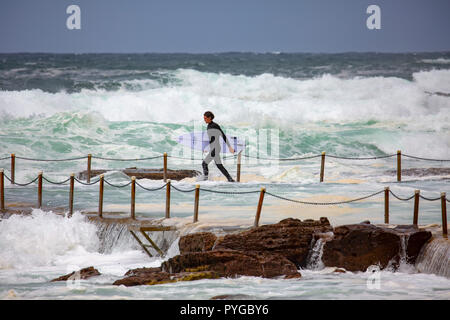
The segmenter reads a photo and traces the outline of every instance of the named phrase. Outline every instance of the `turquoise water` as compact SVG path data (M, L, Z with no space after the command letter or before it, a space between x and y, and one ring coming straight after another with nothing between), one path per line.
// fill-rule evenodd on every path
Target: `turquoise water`
M211 181L200 182L201 188L228 192L259 191L262 186L269 192L286 198L314 202L330 202L350 200L375 193L389 186L394 193L404 198L409 197L419 188L424 197L435 198L442 192L449 192L449 174L403 176L401 184L395 180L396 157L362 160L326 158L324 183L319 183L320 157L291 161L266 160L271 159L317 156L324 152L328 155L347 157L386 157L400 150L405 155L436 159L450 159L450 91L450 53L395 54L282 54L225 53L205 55L168 54L128 55L101 55L1 54L0 59L0 157L0 166L10 178L10 153L17 155L15 178L20 184L32 181L41 170L50 181L65 181L70 174L86 170L86 159L60 162L31 161L19 158L48 159L68 159L88 156L123 159L128 158L138 159L169 154L169 168L201 170L202 153L177 145L176 138L185 133L204 130L203 111L212 110L216 115L216 120L228 134L237 135L248 142L243 158L240 184L227 184L215 166L210 163ZM168 290L181 299L193 288L197 289L195 299L231 292L244 292L260 298L323 298L364 297L376 299L394 290L391 298L448 298L449 280L410 271L397 273L385 271L387 290L366 291L364 273L330 274L315 270L305 270L306 276L297 282L248 278L233 280L207 280L186 284L174 284L151 288L117 288L109 285L129 268L144 265L158 265L162 260L149 260L132 242L123 244L107 254L89 243L96 242L96 229L89 228L81 218L73 221L73 239L56 248L48 240L33 251L26 248L30 242L42 242L42 235L47 233L50 239L58 239L64 226L72 230L65 219L54 220L44 213L36 212L35 222L19 218L15 225L0 223L1 234L12 235L0 240L0 297L9 298L9 289L22 298L117 298L169 298ZM281 200L266 194L260 223L273 223L288 217L317 219L325 215L333 225L369 220L373 223L384 223L384 200L382 194L354 203L329 206L304 205ZM245 227L253 224L259 193L237 195L201 191L198 229L224 225ZM66 273L68 266L85 266L94 261L106 273L98 280L87 281L81 291L74 291L63 284L48 284L49 279ZM128 183L130 179L117 170L128 167L162 168L161 157L152 160L136 161L109 161L93 158L92 168L111 168L104 178L118 186ZM164 218L165 190L149 192L137 187L136 216ZM193 193L182 193L172 189L170 220L182 224L192 221ZM130 211L130 188L105 187L104 210L127 216ZM74 210L96 211L98 204L98 185L87 186L76 183ZM44 182L43 200L45 209L68 206L68 185L54 185ZM22 187L6 183L6 202L37 202L37 184ZM412 224L413 201L403 202L391 197L390 223ZM441 224L440 202L420 200L419 224ZM448 168L448 162L427 161L403 157L402 168ZM194 178L172 183L182 190L192 189L198 182ZM232 175L236 176L236 158L227 158L224 163ZM142 186L153 189L162 185L164 181L140 180ZM20 245L12 245L25 230L34 234ZM408 291L401 286L408 281L423 283ZM267 288L265 295L255 292L257 286ZM314 287L301 295L303 285ZM281 293L281 288L293 288Z

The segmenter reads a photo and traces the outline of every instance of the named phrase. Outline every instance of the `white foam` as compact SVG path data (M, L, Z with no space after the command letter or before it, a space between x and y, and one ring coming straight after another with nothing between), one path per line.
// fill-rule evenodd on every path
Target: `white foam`
M413 76L414 80L419 87L430 92L450 93L450 70L432 70L434 71L422 72L414 73Z
M450 64L450 59L440 58L436 58L438 59L422 59L421 61L425 63L436 64Z
M78 255L82 252L96 251L98 248L99 240L96 234L97 228L92 224L88 223L81 214L76 213L69 219L55 214L51 212L45 212L41 210L35 209L30 216L12 216L8 219L2 220L0 224L0 268L25 268L34 266L49 265L53 264L58 257L74 251Z
M302 123L314 121L346 122L371 120L390 121L410 121L422 117L439 122L444 115L448 118L449 99L444 97L440 104L434 107L430 115L429 96L423 90L445 92L450 82L450 70L437 70L415 73L412 81L391 77L375 77L343 79L331 75L305 80L280 77L269 74L263 74L253 77L237 75L209 73L186 69L178 69L173 75L177 82L161 88L152 80L143 80L125 81L121 89L114 91L84 89L78 93L48 93L38 89L21 91L0 91L0 114L8 114L13 117L28 117L40 114L48 116L58 112L80 110L99 112L105 119L113 121L140 120L148 121L178 123L201 119L202 114L206 108L216 111L222 122L262 122L268 119ZM127 84L132 87L127 89Z

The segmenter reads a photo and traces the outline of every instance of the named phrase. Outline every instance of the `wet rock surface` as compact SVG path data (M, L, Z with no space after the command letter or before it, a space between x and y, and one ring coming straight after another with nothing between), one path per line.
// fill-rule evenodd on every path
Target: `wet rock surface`
M206 277L210 278L221 277L254 276L269 278L277 277L292 278L300 278L299 267L305 265L314 233L330 232L332 228L327 218L320 218L320 220L303 220L290 218L271 225L265 225L245 231L218 237L212 233L204 232L187 235L182 237L179 242L180 254L167 260L159 268L131 270L124 279L116 281L114 285L131 285L163 283L165 281L178 281L193 278Z
M403 257L408 263L414 263L419 253L421 248L431 237L431 232L419 229L414 226L399 226L393 229L365 223L360 224L346 225L337 227L333 229L334 237L330 240L326 241L323 250L322 260L325 266L338 267L351 271L366 271L369 266L373 265L377 265L382 269L390 266L396 268Z
M75 271L71 273L51 280L51 282L62 281L72 280L83 279L87 279L92 277L101 275L101 273L96 269L92 266L86 268L84 268L78 271Z
M302 221L298 219L289 218L283 220L276 224L266 225L236 234L227 235L221 239L218 240L214 250L227 249L249 252L247 251L255 252L277 254L284 257L295 264L298 267L305 266L312 238L314 233L323 233L333 230L327 218L320 218L320 220L306 220Z
M382 269L388 267L398 268L400 260L413 264L416 260L422 248L431 237L431 232L423 230L411 225L394 227L373 225L368 221L358 224L344 225L333 228L326 217L319 220L301 220L289 218L272 225L266 225L218 237L214 233L202 232L186 235L179 239L180 254L169 259L157 268L140 268L129 270L122 279L115 281L113 285L123 285L128 286L157 284L180 281L189 281L201 279L212 279L224 277L253 276L269 278L277 277L290 278L301 278L298 268L306 265L315 242L319 239L324 242L322 258L323 266L336 268L336 272L343 273L347 271L366 271L369 266L377 265Z
M419 177L432 176L443 176L450 175L450 168L410 168L406 169L402 169L401 172L402 176L415 176ZM386 173L392 175L396 175L398 171L394 170L387 170Z
M179 243L179 248L180 254L184 254L190 252L198 252L211 251L217 239L216 235L210 232L200 232L198 233L191 234L181 237Z
M143 179L162 180L164 177L164 173L163 169L153 169L139 168L133 167L119 170L130 177L134 176L138 179ZM195 177L201 174L198 170L179 170L167 169L167 179L176 180L181 180L187 178ZM91 178L105 173L113 170L109 169L95 169L91 171ZM86 180L88 175L87 169L86 171L79 172L77 176L78 179Z

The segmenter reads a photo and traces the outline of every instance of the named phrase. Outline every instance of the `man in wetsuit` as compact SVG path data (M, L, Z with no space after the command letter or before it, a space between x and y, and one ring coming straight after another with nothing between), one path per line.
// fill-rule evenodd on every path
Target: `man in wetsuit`
M217 123L213 122L214 114L207 110L204 114L204 121L208 124L207 129L208 137L209 135L210 150L208 154L202 162L203 172L204 173L203 180L207 180L209 172L208 165L213 158L218 168L230 182L235 182L232 178L221 162L220 155L221 148L219 141L220 135L226 143L231 153L234 153L235 151L231 146L226 136L220 127Z

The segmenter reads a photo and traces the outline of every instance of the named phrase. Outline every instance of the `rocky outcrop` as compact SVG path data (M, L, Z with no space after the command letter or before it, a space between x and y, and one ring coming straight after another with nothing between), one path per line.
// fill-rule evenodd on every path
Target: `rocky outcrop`
M269 225L265 225L246 231L240 233L227 235L221 239L218 240L214 250L224 249L239 250L237 251L277 254L284 257L299 267L305 266L312 239L315 233L323 233L331 231L332 228L327 218L320 218L320 220L306 220L302 221L298 219L289 218L283 220L276 224Z
M114 285L134 285L163 283L169 281L189 280L204 277L221 277L258 276L269 278L284 276L286 278L297 278L301 277L297 267L305 265L312 239L314 234L333 230L327 218L322 218L318 221L312 220L301 220L289 218L272 225L265 225L242 232L228 235L218 238L214 234L205 232L183 236L179 242L180 254L164 262L160 268L131 270L124 279L116 281Z
M295 265L292 262L280 255L263 252L245 252L233 250L214 250L206 252L194 252L176 256L170 259L162 264L162 270L169 273L176 273L185 272L199 268L217 273L221 277L254 276L259 276L269 278L280 276L284 276L291 278L300 276Z
M101 273L96 269L92 266L85 268L78 271L75 271L71 273L51 280L51 282L62 281L72 280L83 279L87 279L92 277L101 275Z
M322 260L325 267L336 267L335 272L356 271L365 271L369 266L377 265L381 268L397 267L401 259L411 264L415 262L423 245L431 238L431 232L419 229L415 226L398 226L394 228L376 226L367 221L360 224L346 225L332 228L327 218L320 218L320 220L301 220L289 218L275 224L262 226L241 232L218 237L212 233L204 232L182 236L179 242L180 254L165 261L160 268L143 268L130 270L123 279L118 280L113 284L128 286L194 280L208 278L247 276L297 278L301 277L298 269L307 265L307 260L311 258L311 252L315 242L319 239L323 245Z
M419 253L421 248L431 237L431 232L417 229L419 228L412 226L399 226L392 229L365 223L348 225L336 227L333 231L334 235L332 239L327 241L324 246L323 251L322 260L325 266L339 267L351 271L366 271L369 266L373 265L377 265L382 269L391 266L394 268L398 267L401 258L405 258L407 263L414 263Z

